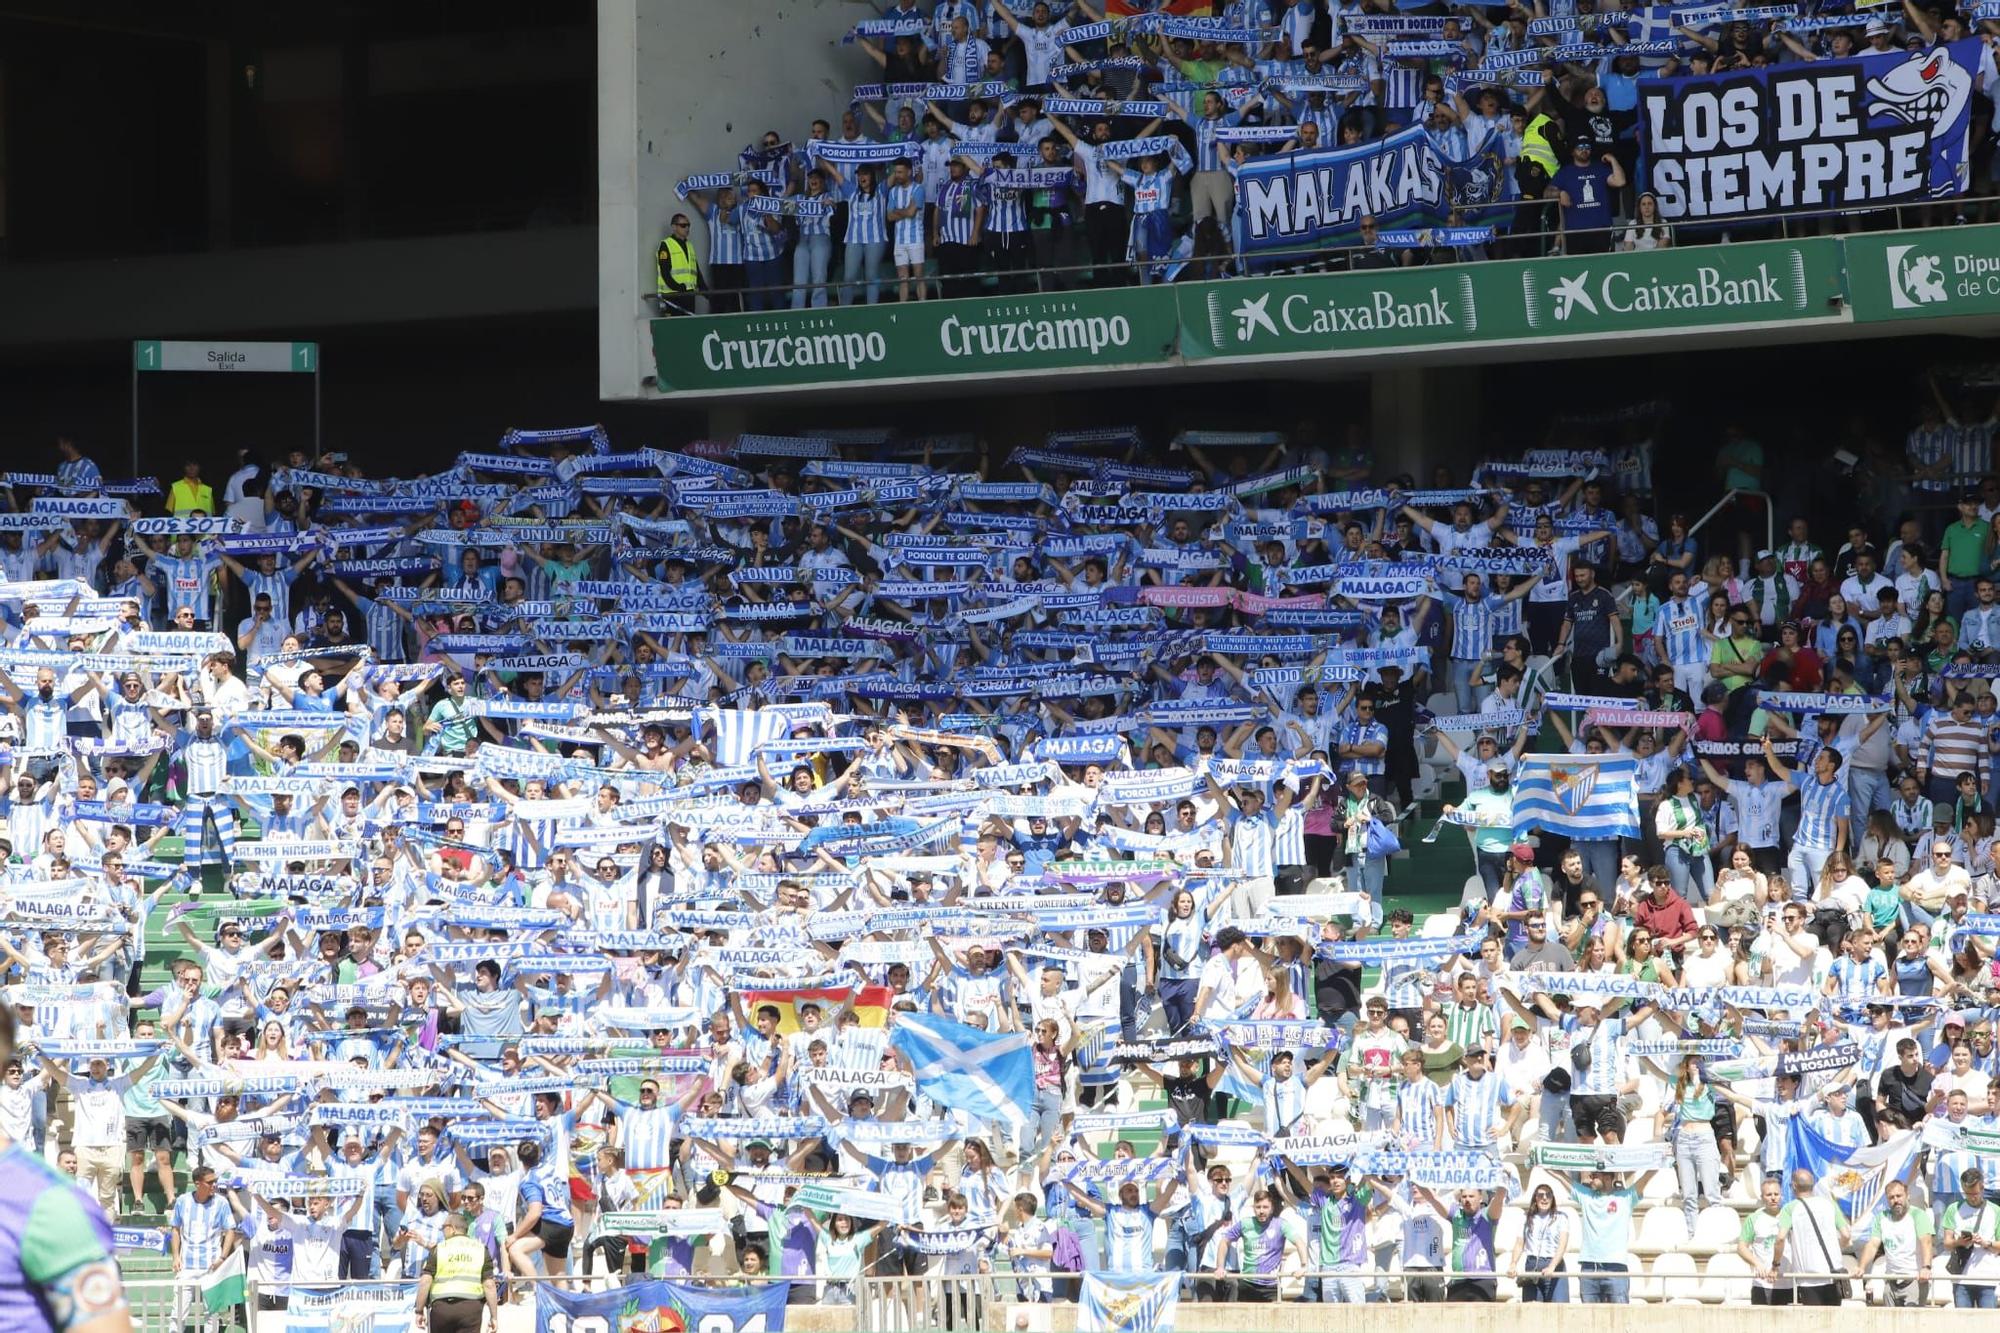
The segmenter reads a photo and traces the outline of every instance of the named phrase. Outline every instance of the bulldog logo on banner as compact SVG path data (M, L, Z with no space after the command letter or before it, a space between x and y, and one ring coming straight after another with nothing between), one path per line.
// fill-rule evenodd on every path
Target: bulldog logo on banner
M1642 81L1638 88L1643 175L1665 218L1681 220L1738 218L1799 209L1852 208L1949 197L1963 193L1968 182L1967 134L1980 42L1969 39L1912 53L1898 52L1706 76Z

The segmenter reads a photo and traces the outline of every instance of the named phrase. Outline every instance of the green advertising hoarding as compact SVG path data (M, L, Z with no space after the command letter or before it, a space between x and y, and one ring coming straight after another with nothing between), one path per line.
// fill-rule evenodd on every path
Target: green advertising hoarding
M2000 314L2000 225L1862 234L1845 238L1848 273L1856 320L1868 322Z
M662 392L753 390L768 387L921 379L1031 371L1100 369L1168 362L1176 332L1175 296L1171 287L1155 286L1050 294L654 320L652 328L658 386Z
M1339 358L1411 351L1477 348L1498 359L1559 340L1714 333L1818 323L2000 314L2000 226L1663 249L1653 251L1119 288L1030 296L654 320L651 330L661 393L713 394L921 381L954 377L1119 370L1213 361Z
M1374 270L1346 274L1239 280L1180 287L1181 334L1178 351L1185 359L1318 355L1759 324L1808 319L1839 320L1842 289L1839 241L1816 239L1539 260Z

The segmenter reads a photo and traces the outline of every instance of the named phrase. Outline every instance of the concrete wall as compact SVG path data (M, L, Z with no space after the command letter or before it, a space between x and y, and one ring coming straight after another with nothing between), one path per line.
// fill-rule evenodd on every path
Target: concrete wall
M266 332L310 339L327 328L579 311L590 307L594 227L570 226L430 238L252 249L135 259L0 265L0 346L50 347L61 344L152 337L247 336Z
M814 117L825 117L836 127L854 84L868 80L876 68L860 50L839 41L852 24L874 11L846 0L725 0L715 3L680 0L598 0L600 383L605 398L637 398L648 367L644 299L654 291L654 251L676 206L675 184L688 174L733 168L737 152L769 129L802 142ZM698 220L692 231L705 262L705 238Z

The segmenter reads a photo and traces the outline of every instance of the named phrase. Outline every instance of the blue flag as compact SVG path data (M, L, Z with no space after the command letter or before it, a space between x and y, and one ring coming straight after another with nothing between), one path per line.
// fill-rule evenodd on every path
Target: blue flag
M601 1293L586 1294L561 1291L546 1283L536 1284L536 1333L560 1333L598 1327L620 1330L642 1328L699 1330L703 1333L782 1333L790 1283L778 1281L737 1289L707 1287L679 1281L653 1280L633 1283Z
M1881 1204L1886 1185L1894 1180L1906 1180L1920 1145L1920 1131L1908 1130L1889 1136L1877 1144L1848 1148L1832 1141L1808 1124L1805 1116L1791 1116L1787 1121L1790 1168L1781 1175L1786 1199L1792 1198L1791 1170L1809 1169L1819 1183L1819 1192L1834 1199L1853 1227L1864 1225Z
M1539 828L1571 838L1598 839L1640 836L1636 787L1637 759L1627 756L1570 754L1522 757L1514 784L1513 815L1517 835Z
M1512 226L1515 209L1509 201L1509 181L1499 134L1489 134L1480 146L1471 150L1464 159L1443 159L1448 194L1453 205L1463 211L1468 222L1502 228Z
M1017 1129L1029 1123L1034 1101L1034 1076L1029 1037L1020 1033L995 1033L929 1014L898 1014L890 1034L891 1044L910 1061L919 1090L939 1103L985 1119L1000 1120Z

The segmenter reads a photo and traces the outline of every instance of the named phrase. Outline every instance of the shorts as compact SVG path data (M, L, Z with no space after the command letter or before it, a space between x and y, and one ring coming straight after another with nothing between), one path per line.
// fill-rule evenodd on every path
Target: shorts
M550 1257L559 1259L568 1257L573 1236L573 1227L566 1224L558 1224L544 1220L537 1224L535 1234L543 1243L543 1251Z
M128 1118L126 1123L125 1140L127 1152L140 1153L150 1150L171 1150L173 1143L171 1126L174 1122L163 1120Z
M923 242L915 243L896 243L893 248L893 263L899 267L921 267L925 262L925 248Z
M891 1244L885 1250L880 1267L882 1276L920 1276L926 1273L928 1268L928 1256L921 1252L898 1244Z
M1618 1098L1613 1095L1580 1095L1572 1094L1569 1103L1572 1121L1577 1133L1598 1136L1615 1134L1622 1138L1626 1128L1626 1120L1618 1108Z
M590 1181L580 1176L572 1176L569 1182L569 1192L572 1202L592 1202L596 1197L595 1189Z

